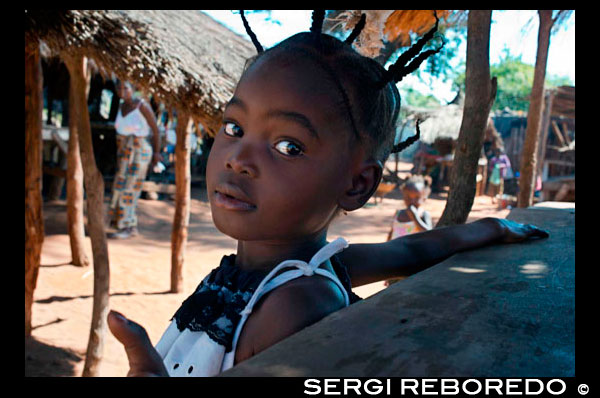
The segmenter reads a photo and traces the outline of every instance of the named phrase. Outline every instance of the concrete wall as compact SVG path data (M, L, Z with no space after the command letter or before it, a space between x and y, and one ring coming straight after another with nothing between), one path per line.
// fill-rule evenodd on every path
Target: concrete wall
M476 376L481 377L560 377L575 376L575 323L574 280L575 276L574 203L572 208L560 209L540 207L513 210L507 218L524 223L532 223L550 231L548 239L508 245L496 245L455 255L446 261L396 284L365 300L331 315L226 372L222 376L409 377L429 376L442 377Z

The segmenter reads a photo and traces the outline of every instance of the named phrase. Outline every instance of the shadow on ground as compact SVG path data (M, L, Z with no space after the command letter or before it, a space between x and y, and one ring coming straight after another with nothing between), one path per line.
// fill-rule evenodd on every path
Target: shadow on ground
M83 360L83 356L67 349L49 345L33 337L25 338L25 377L46 377L69 376L76 376L75 371L76 364Z

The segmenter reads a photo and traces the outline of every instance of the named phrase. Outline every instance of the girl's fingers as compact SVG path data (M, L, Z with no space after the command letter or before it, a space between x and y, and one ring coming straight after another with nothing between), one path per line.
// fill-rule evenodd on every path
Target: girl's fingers
M528 226L530 231L529 235L532 237L546 238L549 237L549 233L546 231L535 226L531 224L526 225Z
M129 361L130 369L130 373L153 373L162 374L164 367L162 360L152 345L146 331L141 325L129 320L119 313L112 310L108 316L108 325L111 332L124 347Z

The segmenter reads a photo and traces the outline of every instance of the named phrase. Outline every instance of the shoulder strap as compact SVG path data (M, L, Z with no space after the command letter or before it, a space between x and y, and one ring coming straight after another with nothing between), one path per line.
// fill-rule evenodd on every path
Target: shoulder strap
M344 295L346 306L351 302L345 288L336 276L325 270L318 267L337 253L348 247L348 242L342 238L338 238L320 249L311 259L309 263L299 260L287 260L282 262L269 272L257 287L253 295L244 309L240 314L241 318L236 328L232 342L232 349L225 357L222 368L223 371L232 367L238 340L244 325L247 319L252 312L254 306L259 299L265 294L284 283L293 279L303 276L310 276L314 274L318 274L327 277L336 283ZM280 270L289 267L295 267L296 269L285 272L275 277Z

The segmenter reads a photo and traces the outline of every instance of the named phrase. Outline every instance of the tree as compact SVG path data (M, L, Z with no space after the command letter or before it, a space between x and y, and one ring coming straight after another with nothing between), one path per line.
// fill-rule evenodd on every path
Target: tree
M490 79L489 52L491 18L492 10L470 10L468 17L465 94L463 118L459 132L450 179L450 189L446 206L436 227L465 223L471 209L476 189L476 179L478 162L483 144L484 134L490 112L496 93L496 78Z
M533 201L533 197L536 175L536 167L544 99L544 86L551 31L554 24L558 19L565 17L565 11L559 11L553 19L553 10L538 10L540 25L539 26L537 54L536 55L536 62L527 120L527 125L521 158L518 200L518 207L522 208L531 206Z

